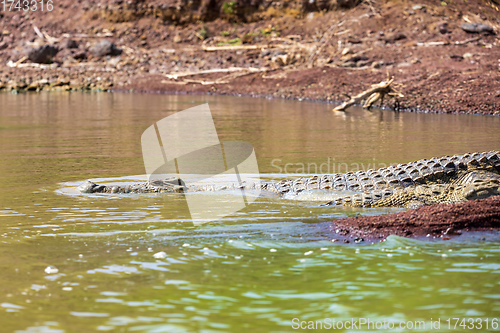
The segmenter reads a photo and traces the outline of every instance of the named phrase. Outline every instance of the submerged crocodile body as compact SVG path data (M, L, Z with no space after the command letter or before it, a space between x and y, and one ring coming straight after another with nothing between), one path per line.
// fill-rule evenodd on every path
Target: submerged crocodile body
M455 203L500 194L500 151L491 151L426 159L375 170L352 172L342 174L322 175L275 182L268 182L257 185L251 184L232 184L225 186L208 185L200 186L187 186L181 179L175 178L161 181L147 182L124 186L112 186L98 185L89 181L80 186L79 190L84 193L147 193L208 191L234 189L254 189L258 185L261 191L283 195L298 194L304 191L323 191L343 193L349 190L349 195L342 195L328 204L334 204L355 207L413 207L438 203Z

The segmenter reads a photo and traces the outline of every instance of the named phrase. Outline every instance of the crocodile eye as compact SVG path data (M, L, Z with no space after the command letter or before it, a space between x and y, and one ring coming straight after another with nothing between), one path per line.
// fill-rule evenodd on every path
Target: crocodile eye
M481 199L490 196L490 192L488 190L484 189L481 190L471 189L464 195L466 199L470 200L473 199Z

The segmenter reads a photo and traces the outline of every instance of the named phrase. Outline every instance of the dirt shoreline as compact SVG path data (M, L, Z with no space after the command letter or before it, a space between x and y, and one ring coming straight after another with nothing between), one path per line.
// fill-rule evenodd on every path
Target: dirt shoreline
M460 236L463 232L500 230L500 196L495 196L490 198L450 205L439 205L425 206L395 214L366 217L359 217L334 220L332 228L345 239L351 241L355 240L378 241L383 240L390 235L396 235L404 237L423 238L429 237L433 239L438 238L445 240Z
M429 0L385 1L256 1L173 1L145 0L139 1L91 0L80 3L67 0L59 0L51 12L25 12L5 10L0 13L0 90L10 91L75 90L122 91L166 93L237 95L319 101L338 103L393 75L403 96L396 104L394 100L385 101L384 107L397 107L398 111L500 115L500 24L498 2L474 0L458 3L437 2ZM451 206L441 205L429 206L397 214L334 221L340 232L361 237L383 238L390 234L414 237L430 234L440 235L448 228L467 230L471 228L499 228L500 201L498 197ZM464 28L464 24L478 24L472 27L486 27L483 31L471 32ZM330 112L331 106L325 104L325 112Z

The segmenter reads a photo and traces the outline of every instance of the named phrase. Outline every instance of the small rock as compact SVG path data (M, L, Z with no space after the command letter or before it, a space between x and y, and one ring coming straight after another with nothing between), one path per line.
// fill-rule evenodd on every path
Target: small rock
M180 35L178 34L174 36L173 41L174 43L178 43L182 42L182 39Z
M69 78L61 77L62 78L58 78L52 85L54 87L59 87L66 86L70 84L70 80Z
M451 57L449 58L460 61L464 59L464 57L460 55L457 55L453 54L449 56Z
M364 239L360 237L355 237L354 240L355 243L359 243L364 241Z
M392 43L396 41L402 40L407 38L406 35L405 35L402 33L396 32L398 33L394 33L383 39L387 43Z
M26 88L27 91L36 91L40 90L41 87L40 86L38 82L33 82L29 84Z
M461 231L459 230L454 229L453 227L449 227L443 234L444 235L461 235Z
M342 51L342 56L344 56L348 54L351 54L352 52L353 51L349 48L344 48Z
M8 48L9 44L6 42L1 42L0 45L0 51L5 49Z
M291 59L288 54L281 54L274 56L272 59L272 61L280 66L285 66L289 64Z
M35 63L48 64L52 63L52 60L59 50L56 46L47 44L37 47L31 47L27 49L26 54L29 60Z
M73 54L72 55L73 59L78 60L83 60L87 59L87 52L84 50L78 50Z
M60 271L54 266L50 266L46 267L44 271L45 271L46 274L56 274Z
M448 29L448 23L446 22L440 22L436 27L436 29L442 34L446 34L451 32Z
M241 39L242 44L249 44L254 43L254 37L253 35L245 34ZM205 39L207 38L202 38Z
M361 61L367 61L369 58L365 56L355 55L357 56L353 56L345 60L345 63L354 62L352 63L357 63Z
M356 0L336 0L336 6L340 8L345 8L347 9L352 8L359 4L362 1Z
M493 27L490 26L482 23L465 23L461 25L461 29L468 33L482 33L487 35L488 34L494 35L495 33Z
M96 57L112 56L116 56L122 54L122 50L118 48L117 47L114 43L107 40L103 40L95 45L90 49L91 54Z
M66 49L75 49L79 47L78 42L72 39L66 39L60 44L61 48Z
M362 42L361 40L353 37L349 37L351 38L348 38L346 42L348 43L355 44L361 44Z

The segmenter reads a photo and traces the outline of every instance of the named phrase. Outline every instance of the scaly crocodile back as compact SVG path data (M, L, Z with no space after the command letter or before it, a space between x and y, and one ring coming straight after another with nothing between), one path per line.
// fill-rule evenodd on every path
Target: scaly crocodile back
M500 171L500 153L496 151L449 156L437 158L426 159L375 170L361 171L308 177L294 180L285 180L277 182L265 183L261 189L282 194L289 193L299 193L305 190L312 190L317 189L342 191L369 192L400 189L421 184L444 183L460 171L464 171L470 168L481 168Z
M320 190L327 191L351 191L356 193L335 199L335 204L358 207L409 206L425 204L455 202L481 197L481 193L491 195L499 194L500 190L497 185L500 172L500 153L495 151L426 159L375 170L349 172L344 174L320 175L292 180L262 183L260 187L261 191L274 193L279 195L292 194L298 194L304 191ZM255 184L242 184L187 186L181 179L175 178L162 181L148 182L124 186L112 186L98 185L88 181L80 186L79 190L84 193L131 193L215 191L229 189L250 189L255 188Z

